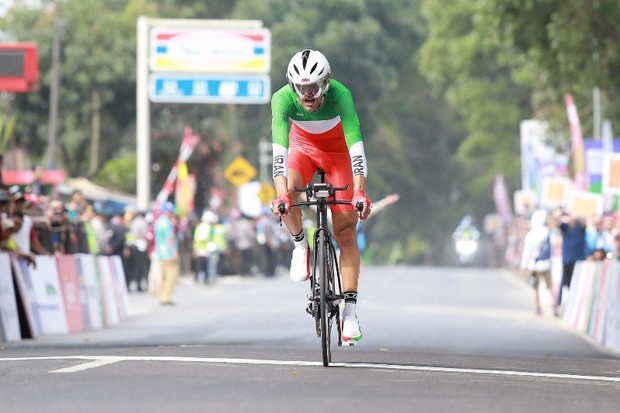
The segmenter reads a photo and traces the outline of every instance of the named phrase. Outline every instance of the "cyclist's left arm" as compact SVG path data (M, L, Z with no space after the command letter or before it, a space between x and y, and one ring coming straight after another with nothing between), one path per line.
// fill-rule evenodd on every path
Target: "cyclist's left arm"
M340 115L346 142L350 156L353 175L353 187L354 193L352 202L354 204L361 200L364 206L360 214L361 219L366 219L370 213L371 201L366 195L365 188L368 172L367 162L362 137L359 120L350 91L345 88L337 98L337 110Z

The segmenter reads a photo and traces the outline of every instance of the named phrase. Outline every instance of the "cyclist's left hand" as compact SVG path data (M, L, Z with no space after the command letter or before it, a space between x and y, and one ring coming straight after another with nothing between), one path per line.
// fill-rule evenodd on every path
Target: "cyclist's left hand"
M357 208L357 205L360 204L363 206L361 211L358 210L360 219L365 220L369 215L371 211L372 203L371 199L367 197L364 190L360 189L355 189L354 192L353 197L351 201L352 205Z

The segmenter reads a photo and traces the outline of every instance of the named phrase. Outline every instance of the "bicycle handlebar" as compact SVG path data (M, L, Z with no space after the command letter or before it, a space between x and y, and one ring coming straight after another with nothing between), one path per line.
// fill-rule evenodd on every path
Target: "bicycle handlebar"
M332 201L326 198L334 196L337 191L344 191L348 189L349 183L341 187L335 187L328 183L314 183L306 186L307 187L301 188L293 187L293 190L298 193L304 193L304 191L309 199L313 197L318 198L321 200L308 201L304 201L291 204L290 207L307 206L315 206L320 203L330 205L351 205L350 201L332 199ZM363 211L364 205L362 201L358 201L355 205L356 210L360 213ZM286 213L286 205L282 203L278 207L279 212L282 214Z

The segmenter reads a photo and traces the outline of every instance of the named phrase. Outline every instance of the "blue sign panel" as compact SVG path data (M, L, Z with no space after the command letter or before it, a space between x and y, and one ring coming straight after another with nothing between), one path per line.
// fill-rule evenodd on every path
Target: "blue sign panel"
M259 104L269 102L271 96L270 79L268 75L203 75L151 74L150 81L150 98L151 102L172 103L209 103L232 104Z

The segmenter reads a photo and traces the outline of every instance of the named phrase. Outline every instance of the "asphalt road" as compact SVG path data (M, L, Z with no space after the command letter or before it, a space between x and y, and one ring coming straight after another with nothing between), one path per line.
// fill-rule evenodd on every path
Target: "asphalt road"
M101 330L60 336L48 336L5 345L0 354L0 412L314 412L318 410L354 410L358 412L617 412L620 401L620 358L578 334L548 313L541 318L533 314L532 293L524 282L501 270L409 267L365 268L360 284L359 314L365 338L356 348L333 348L334 365L326 369L321 362L320 343L314 332L313 320L304 312L307 285L294 283L283 276L272 279L224 277L214 286L194 285L190 278L182 279L175 296L176 306L161 307L153 295L130 293L131 316L119 325Z

